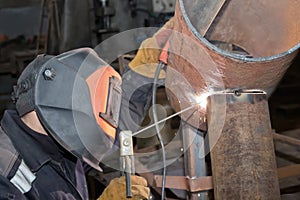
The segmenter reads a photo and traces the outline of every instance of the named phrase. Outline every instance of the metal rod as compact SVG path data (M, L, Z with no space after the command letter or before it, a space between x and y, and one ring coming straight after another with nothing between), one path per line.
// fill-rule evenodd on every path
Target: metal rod
M278 178L281 179L287 178L290 177L299 176L300 174L300 164L294 164L296 165L291 165L279 168L278 169Z
M39 31L37 37L36 51L36 55L38 55L40 47L40 41L42 33L43 27L43 20L45 8L45 0L42 0L41 3L40 21L39 22Z
M276 141L277 140L290 144L297 146L300 146L300 140L293 138L283 135L277 134L278 133L273 133L273 137Z
M198 105L200 104L196 104L191 106L190 106L178 112L163 119L157 122L157 124L158 124L162 123L170 119L183 113L197 106ZM132 134L134 135L131 136L135 136L155 126L156 124L154 124L156 123L152 124Z
M54 0L53 3L55 5L53 5L55 22L55 26L58 39L59 42L61 42L61 32L60 25L59 12L57 2L58 1Z
M131 184L131 176L130 178L131 173L126 171L125 172L126 186L126 196L127 198L131 198L132 197Z

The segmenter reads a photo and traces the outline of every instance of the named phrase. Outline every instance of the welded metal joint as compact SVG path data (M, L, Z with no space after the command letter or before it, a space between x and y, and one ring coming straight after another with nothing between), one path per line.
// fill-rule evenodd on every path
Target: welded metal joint
M259 102L263 100L266 100L267 96L266 97L266 92L261 90L245 90L239 89L237 90L227 91L223 94L229 94L227 95L226 96L226 102L227 104L238 103L238 102L243 103L249 103L253 104Z

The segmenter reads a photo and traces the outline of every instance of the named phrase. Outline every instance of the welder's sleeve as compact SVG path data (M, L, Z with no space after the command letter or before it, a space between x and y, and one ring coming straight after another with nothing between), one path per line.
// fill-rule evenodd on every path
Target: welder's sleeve
M158 63L160 53L165 44L169 38L173 27L173 18L171 18L164 26L155 33L152 37L145 40L141 45L135 57L124 70L122 76L122 100L120 117L119 126L121 130L132 130L133 132L139 129L142 122L148 111L151 102L152 96L153 81L154 76ZM163 69L159 75L158 86L164 85L165 73Z
M110 183L105 189L102 194L98 199L99 200L126 200L126 191L125 176L121 176L123 177L113 179ZM131 185L132 195L133 195L131 199L134 200L144 200L149 199L150 194L150 190L147 186L147 182L146 181L143 177L135 176L131 176Z
M121 105L119 122L119 126L120 130L130 130L134 132L139 129L142 122L147 113L149 107L151 102L152 91L153 83L153 79L144 76L132 70L127 66L124 70L122 77L122 98Z

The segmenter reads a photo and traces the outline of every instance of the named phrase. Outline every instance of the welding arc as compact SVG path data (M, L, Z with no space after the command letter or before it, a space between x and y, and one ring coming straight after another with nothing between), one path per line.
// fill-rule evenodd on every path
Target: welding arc
M168 120L185 112L186 112L199 105L200 104L195 104L193 105L192 105L184 109L169 116L165 118L160 120L160 121L154 123L148 126L133 133L132 136L135 136L149 129L154 127L155 126L160 124Z

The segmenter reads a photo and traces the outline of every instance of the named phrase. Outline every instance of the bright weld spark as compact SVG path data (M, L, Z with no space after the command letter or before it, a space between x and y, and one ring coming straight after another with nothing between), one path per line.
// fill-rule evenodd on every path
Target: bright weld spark
M196 103L200 105L202 109L205 109L206 111L207 103L207 97L210 95L207 93L202 93L200 94L195 96L195 99Z

